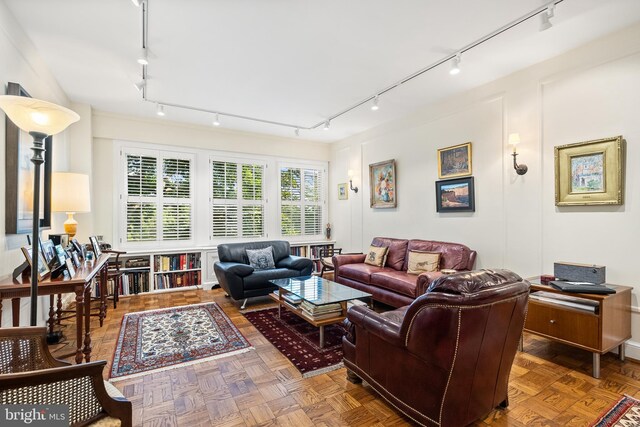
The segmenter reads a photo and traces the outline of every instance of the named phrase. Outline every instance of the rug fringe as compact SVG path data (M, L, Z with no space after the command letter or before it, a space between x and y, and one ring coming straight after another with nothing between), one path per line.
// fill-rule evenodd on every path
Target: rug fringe
M336 370L343 368L344 366L343 362L340 362L340 363L323 368L308 372L303 374L303 378L308 378L319 375Z
M208 357L204 358L185 362L151 370L149 370L132 374L109 379L108 381L112 383L117 382L122 380L126 380L150 374L158 373L164 371L185 367L213 360L241 354L249 351L256 350L253 346L246 348L237 350Z

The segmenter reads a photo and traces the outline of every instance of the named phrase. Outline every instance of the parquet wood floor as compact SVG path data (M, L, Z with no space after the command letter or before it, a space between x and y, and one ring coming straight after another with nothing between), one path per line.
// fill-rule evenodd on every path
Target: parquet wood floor
M114 383L134 405L134 425L147 427L164 426L296 426L396 426L411 425L410 421L403 417L366 385L354 385L346 381L345 368L306 379L244 318L235 304L225 297L221 289L140 295L121 299L116 310L110 309L104 326L100 328L96 320L93 324L93 360L103 359L111 362L123 314L151 309L213 301L219 304L254 347L254 351ZM640 364L631 361L621 362L613 354L603 355L600 380L591 377L591 354L525 334L525 352L517 354L511 374L509 391L510 405L506 411L494 410L474 426L586 426L623 394L640 397ZM61 354L74 347L74 341L69 341L51 350ZM248 309L255 309L272 304L267 299L252 302ZM66 336L73 336L73 326L68 325Z

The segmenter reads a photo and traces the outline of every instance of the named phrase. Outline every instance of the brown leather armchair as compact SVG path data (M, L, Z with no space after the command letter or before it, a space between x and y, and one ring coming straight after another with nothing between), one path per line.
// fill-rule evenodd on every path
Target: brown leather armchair
M426 293L409 305L380 315L364 306L354 306L349 309L345 323L348 333L343 337L344 363L348 370L348 378L354 382L364 380L394 406L415 422L423 426L457 427L464 426L485 415L498 406L506 408L508 404L508 379L525 320L530 285L513 272L506 270L480 270L444 276L432 283Z

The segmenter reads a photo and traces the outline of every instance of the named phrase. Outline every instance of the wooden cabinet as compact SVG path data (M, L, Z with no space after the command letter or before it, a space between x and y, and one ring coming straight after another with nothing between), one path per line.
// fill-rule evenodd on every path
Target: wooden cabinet
M599 379L600 371L600 355L618 347L620 359L624 361L624 342L631 338L631 287L606 284L616 290L615 294L606 295L586 294L570 294L559 291L549 286L541 284L536 276L528 279L531 283L531 292L543 291L555 294L567 295L592 301L595 308L593 312L570 307L552 302L535 300L530 298L524 330L528 332L592 352L593 356L593 376Z

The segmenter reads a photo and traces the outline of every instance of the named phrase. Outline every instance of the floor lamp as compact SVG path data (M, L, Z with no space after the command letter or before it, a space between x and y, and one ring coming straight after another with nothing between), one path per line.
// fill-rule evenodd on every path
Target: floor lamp
M63 131L71 124L79 120L78 114L64 107L51 103L33 98L9 95L1 95L0 100L0 107L17 127L30 134L33 138L33 155L31 160L34 165L33 212L31 243L32 241L31 286L31 309L30 326L37 326L38 267L39 255L40 167L44 161L43 155L45 138Z

